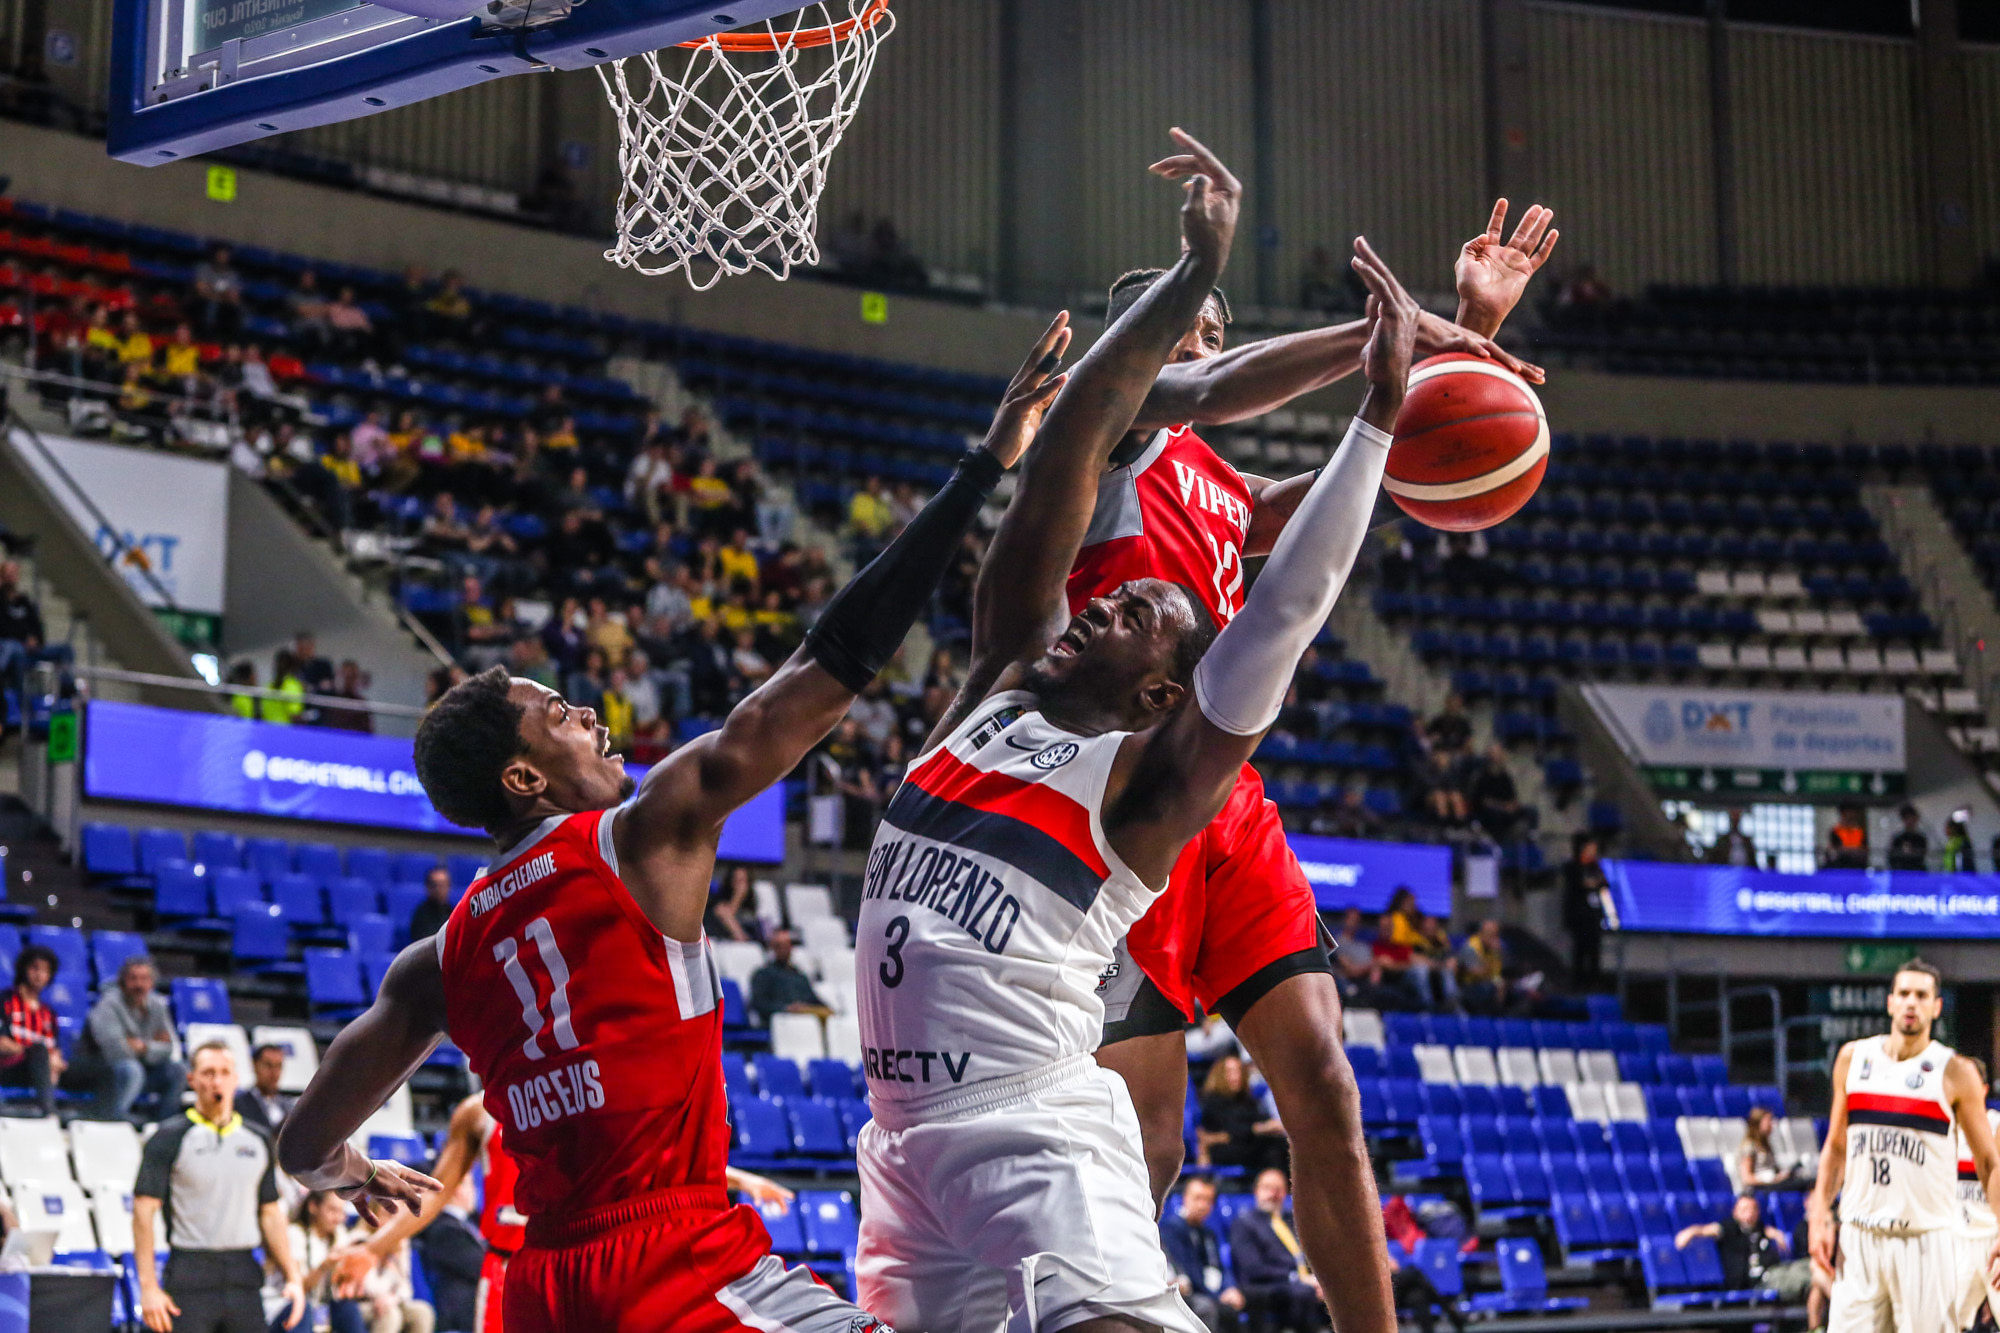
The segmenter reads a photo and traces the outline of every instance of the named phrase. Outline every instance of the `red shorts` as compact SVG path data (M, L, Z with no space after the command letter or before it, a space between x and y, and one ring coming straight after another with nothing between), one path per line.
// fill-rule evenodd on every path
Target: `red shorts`
M1162 996L1191 1021L1199 1010L1221 1013L1234 1026L1246 1009L1284 977L1308 971L1330 971L1322 945L1314 894L1285 836L1276 806L1266 798L1261 775L1247 763L1220 814L1186 846L1172 873L1167 889L1127 935L1127 950Z
M721 1190L694 1188L662 1191L587 1212L556 1228L530 1227L529 1242L507 1265L505 1326L507 1333L748 1333L784 1328L802 1333L864 1333L885 1327L821 1284L804 1268L787 1269L774 1254L760 1216L748 1206L729 1206Z
M509 1256L489 1249L482 1260L482 1269L476 1296L475 1321L476 1333L502 1333L504 1326L502 1317L506 1274Z

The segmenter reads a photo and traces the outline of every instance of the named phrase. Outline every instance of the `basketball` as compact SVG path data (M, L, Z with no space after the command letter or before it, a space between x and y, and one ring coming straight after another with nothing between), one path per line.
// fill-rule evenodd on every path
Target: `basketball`
M1413 369L1387 464L1384 487L1405 512L1432 527L1452 531L1474 531L1492 527L1516 513L1536 491L1547 467L1550 433L1540 401L1524 380L1496 363L1463 353L1428 358Z

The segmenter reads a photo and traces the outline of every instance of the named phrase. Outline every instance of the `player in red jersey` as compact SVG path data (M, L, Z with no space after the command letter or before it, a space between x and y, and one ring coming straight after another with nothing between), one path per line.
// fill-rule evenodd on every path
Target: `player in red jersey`
M1052 374L1069 334L1059 317L1014 380L985 442L887 548L830 602L797 653L711 732L677 749L634 788L595 713L497 667L456 686L428 714L416 735L416 771L434 805L453 823L486 829L498 850L435 938L410 945L391 966L374 1004L337 1037L280 1136L281 1165L309 1188L337 1189L374 1222L400 1207L419 1208L438 1182L390 1161L370 1161L346 1141L448 1034L482 1080L484 1110L500 1123L519 1169L514 1202L527 1219L521 1248L508 1265L503 1317L508 1333L796 1330L800 1333L863 1333L877 1321L775 1257L758 1213L727 1201L725 1167L730 1135L722 1076L720 989L701 928L723 819L796 766L831 730L902 642L1003 469L1021 455L1063 378Z
M1256 770L1247 763L1220 816L1182 852L1166 893L1128 934L1124 953L1138 969L1105 979L1106 1027L1098 1060L1124 1077L1139 1113L1156 1201L1163 1200L1182 1168L1186 1070L1183 1026L1201 1010L1221 1013L1264 1072L1291 1140L1299 1237L1339 1329L1362 1329L1377 1310L1377 1275L1386 1265L1357 1094L1340 1042L1341 1005L1319 926L1315 900ZM1199 591L1218 624L1227 624L1243 605L1243 559L1267 554L1316 473L1279 481L1239 474L1197 435L1193 425L1221 424L1266 412L1358 369L1366 320L1223 349L1230 308L1218 289L1173 355L1100 483L1092 525L1067 586L1072 613L1129 580L1155 576ZM1459 351L1490 356L1538 383L1543 374L1490 342L1557 241L1550 210L1531 206L1510 239L1502 239L1508 204L1501 199L1482 234L1465 244L1457 262L1458 324L1423 315L1417 334L1420 355ZM1106 321L1117 319L1159 275L1137 270L1114 283ZM1222 164L1192 154L1161 164L1171 173L1205 172L1214 180Z

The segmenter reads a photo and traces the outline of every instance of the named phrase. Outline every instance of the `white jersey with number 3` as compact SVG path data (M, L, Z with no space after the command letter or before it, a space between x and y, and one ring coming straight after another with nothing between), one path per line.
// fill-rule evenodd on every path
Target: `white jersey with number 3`
M1096 1048L1104 1009L1095 989L1117 943L1157 896L1112 851L1098 816L1114 760L1127 732L1087 736L1065 731L1037 711L1033 694L1009 690L986 699L947 739L912 764L880 825L866 868L857 933L857 994L864 1063L871 1098L921 1109L988 1079L1026 1073Z
M1962 1226L1963 1215L1957 1191L1958 1137L1944 1089L1945 1070L1954 1052L1935 1040L1908 1060L1895 1060L1887 1052L1888 1037L1862 1038L1851 1048L1846 1083L1848 1120L1847 1159L1840 1211L1844 1223L1878 1232L1912 1234Z

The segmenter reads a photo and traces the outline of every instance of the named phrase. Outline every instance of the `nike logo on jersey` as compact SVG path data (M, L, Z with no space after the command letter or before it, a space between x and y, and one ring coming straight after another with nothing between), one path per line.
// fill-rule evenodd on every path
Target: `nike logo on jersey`
M948 1082L955 1084L962 1082L970 1057L970 1052L957 1053L926 1050L894 1050L882 1048L864 1048L864 1069L869 1078L882 1081L912 1083Z
M1175 469L1181 498L1184 506L1223 516L1240 531L1248 532L1250 509L1240 500L1184 463L1176 460L1173 465Z
M1020 741L1017 737L1008 736L1003 738L1009 747L1021 751L1032 753L1038 753L1043 747L1037 743Z

